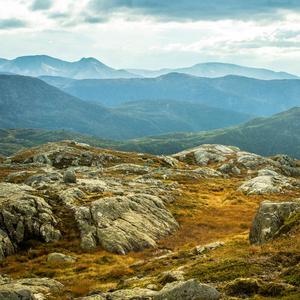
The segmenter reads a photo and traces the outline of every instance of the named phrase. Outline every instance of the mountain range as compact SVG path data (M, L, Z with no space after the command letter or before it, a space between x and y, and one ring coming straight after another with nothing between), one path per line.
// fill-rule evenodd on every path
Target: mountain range
M23 56L12 60L0 59L0 72L7 72L16 74L36 77L44 75L56 76L60 76L80 79L87 78L95 78L99 79L104 78L131 78L140 77L139 75L133 74L123 70L118 70L111 68L97 60L93 58L83 58L75 62L68 62L45 55L38 55L36 56Z
M98 103L78 99L36 78L16 75L0 75L0 128L37 128L57 130L62 129L85 134L96 135L106 138L112 138L122 140L175 131L199 131L220 128L241 123L249 119L252 115L214 107L198 103L189 103L166 100L144 100L127 103L112 108L106 107Z
M202 78L184 74L175 73L172 73L155 78L115 79L109 79L99 80L93 79L77 80L58 77L40 77L46 82L59 88L67 93L84 100L95 101L107 106L112 106L129 101L143 99L170 99L190 102L201 103L227 109L231 109L240 112L253 114L259 116L269 116L295 106L300 106L300 80L295 79L287 80L261 80L238 76L227 76L219 78Z
M285 72L275 72L267 69L257 68L251 68L233 64L212 62L210 63L200 63L190 67L170 69L153 70L137 69L125 69L128 71L135 74L145 77L156 77L170 73L174 72L187 74L199 77L205 77L212 78L223 77L227 75L235 75L253 78L266 80L279 79L299 79L299 77Z
M127 151L142 152L152 154L171 154L189 148L196 147L202 144L215 144L222 143L226 145L234 145L246 151L253 151L259 155L273 156L279 154L286 154L296 159L300 160L300 107L296 107L287 111L265 118L257 117L249 120L239 125L221 129L195 133L177 132L125 141L118 141L99 137L67 132L66 130L58 130L52 131L40 129L0 129L0 155L7 156L22 149L40 145L49 142L58 142L64 140L72 140L89 144L97 147Z
M45 75L50 76L59 76L80 79L97 79L120 78L155 77L175 72L179 73L183 73L200 77L209 77L214 78L229 75L236 75L268 80L275 79L297 79L297 76L284 72L276 72L266 69L245 67L233 64L223 63L201 63L190 67L170 69L163 69L154 71L148 70L136 69L116 70L91 57L87 58L83 58L75 62L69 62L65 61L45 55L37 55L35 56L24 56L11 60L0 58L0 72L5 72L36 77Z

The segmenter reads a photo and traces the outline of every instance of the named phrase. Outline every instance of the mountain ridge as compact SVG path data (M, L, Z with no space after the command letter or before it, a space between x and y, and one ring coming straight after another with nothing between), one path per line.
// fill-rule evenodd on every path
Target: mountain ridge
M142 99L156 99L175 100L201 103L223 108L256 115L261 116L269 116L292 107L300 105L300 79L270 80L262 80L238 76L229 75L224 77L216 78L205 78L179 73L169 73L160 77L152 78L105 79L100 80L94 79L77 80L48 77L42 77L41 79L80 99L99 102L107 106L112 106L117 105L123 102Z
M34 56L24 56L11 60L0 60L0 71L5 72L9 72L21 75L36 77L45 75L69 77L81 79L86 78L133 78L140 77L139 75L131 74L124 70L118 70L111 68L92 57L86 58L82 58L78 61L70 62L65 61L45 55L36 55Z
M25 75L37 77L47 75L68 77L81 79L106 78L128 78L151 77L156 77L174 72L183 73L200 77L207 77L211 78L222 77L228 75L236 75L250 77L267 80L276 79L299 79L298 76L284 72L278 72L266 69L246 67L234 64L217 62L199 63L190 67L178 68L167 68L159 70L133 69L122 69L116 70L104 64L98 60L92 57L82 58L79 61L71 62L66 61L46 55L29 55L27 56L21 56L11 60L0 58L0 71L15 73L21 75Z
M13 128L17 127L50 129L54 130L63 129L74 132L101 136L105 138L113 138L121 140L146 136L152 134L159 134L175 130L194 131L212 129L241 123L253 116L247 114L243 114L232 111L195 103L186 103L163 100L159 107L170 105L174 107L172 111L165 106L163 113L159 112L157 108L149 112L145 109L145 105L151 103L159 103L159 100L152 100L131 103L122 107L109 108L95 102L83 101L60 90L36 78L17 75L0 75L0 128ZM182 106L190 117L180 118ZM208 119L206 115L219 117L215 124ZM140 112L135 114L133 110L139 108ZM199 112L195 116L195 111Z
M144 77L156 77L170 73L175 72L179 73L183 73L200 77L205 77L212 78L223 77L227 75L235 75L242 76L264 80L281 79L299 79L299 77L295 75L284 72L278 72L262 68L256 68L246 67L234 64L229 63L211 62L205 63L199 63L194 65L190 67L178 68L172 68L156 70L136 69L125 69L128 71L140 75Z
M195 133L179 132L174 132L156 136L154 135L142 138L124 141L118 141L110 139L104 139L100 137L71 133L64 130L51 131L40 129L0 129L0 147L2 155L7 156L22 149L40 145L47 142L56 142L64 140L73 140L89 144L97 147L113 149L124 151L144 152L144 153L164 155L173 154L188 148L193 148L203 144L217 144L232 145L240 148L245 151L251 151L259 155L272 156L279 154L286 154L296 159L300 160L300 107L295 107L287 111L266 118L258 117L253 118L237 126L233 126L216 130Z

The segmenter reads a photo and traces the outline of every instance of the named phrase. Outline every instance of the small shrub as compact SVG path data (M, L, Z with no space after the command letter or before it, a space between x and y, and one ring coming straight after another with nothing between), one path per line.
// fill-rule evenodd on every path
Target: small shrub
M88 267L86 266L79 266L75 268L74 271L74 272L79 273L80 273L87 270Z
M224 261L214 262L208 263L204 263L206 264L201 263L185 274L189 278L196 278L200 281L211 281L216 282L233 280L237 278L242 277L246 278L261 273L263 269L263 267L241 260L228 260Z
M300 287L300 264L299 264L295 266L290 268L286 271L284 272L283 277L283 278L287 283Z
M97 264L103 265L110 264L116 262L116 260L113 256L105 255L99 258L94 261Z
M282 296L291 292L295 291L295 288L279 283L268 283L266 284L265 284L260 287L259 294L266 296L277 297Z
M231 282L230 282L225 286L224 286L222 290L228 295L240 297L247 296L251 296L258 293L259 289L259 283L256 279L248 278L238 278Z

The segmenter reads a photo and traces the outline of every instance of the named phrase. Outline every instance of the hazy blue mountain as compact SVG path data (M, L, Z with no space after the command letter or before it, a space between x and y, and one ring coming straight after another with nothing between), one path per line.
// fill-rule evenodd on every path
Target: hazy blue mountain
M242 113L220 108L213 107L205 104L170 100L144 99L124 103L110 108L112 112L140 118L150 122L160 130L167 132L181 131L190 132L205 131L239 124L253 117L253 115Z
M118 115L113 113L107 108L98 103L80 100L63 92L56 88L47 84L41 80L32 77L18 76L0 75L0 128L13 128L18 127L23 128L64 129L73 132L98 135L105 137L112 137L118 139L125 139L137 136L144 136L150 133L153 126L142 120L124 115ZM145 135L143 131L144 126L145 128Z
M250 114L244 114L200 104L171 101L146 100L125 104L119 107L109 108L98 103L80 100L36 78L16 75L0 75L0 128L23 128L64 129L75 132L122 140L141 137L153 134L159 134L174 131L196 131L213 129L238 124L250 118Z
M174 73L169 74L154 78L118 79L94 80L77 80L69 81L65 79L49 77L43 77L43 80L80 99L100 102L104 105L109 106L117 105L121 103L134 100L150 98L153 99L168 99L201 103L218 107L261 116L269 116L292 107L300 105L300 80L261 80L238 76L229 76L218 78L202 78L184 74Z
M167 74L172 72L183 73L200 77L207 77L212 78L223 77L227 75L235 75L248 77L266 80L279 79L296 79L300 77L284 72L277 72L266 69L245 67L239 65L224 63L210 62L212 63L200 63L193 66L184 68L166 69L156 70L134 69L125 69L128 71L140 75L144 77L156 77Z
M68 62L45 55L39 55L35 56L27 56L19 57L13 60L0 59L0 72L9 72L17 74L36 77L46 75L67 77L80 79L87 78L95 78L99 79L106 78L128 78L141 77L138 75L132 74L124 70L116 70L107 66L94 58L83 58L76 62Z

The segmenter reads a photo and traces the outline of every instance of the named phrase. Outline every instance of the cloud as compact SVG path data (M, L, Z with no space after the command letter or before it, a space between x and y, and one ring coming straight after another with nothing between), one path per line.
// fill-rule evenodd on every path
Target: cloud
M208 1L194 0L143 0L90 0L87 7L94 15L111 14L109 15L120 14L131 14L137 16L150 16L155 18L160 21L181 21L212 20L232 19L241 20L254 20L274 18L277 14L277 18L281 18L280 10L284 10L295 11L300 9L300 1L296 0L291 0L287 1L283 0L212 0Z
M54 1L50 0L35 0L31 6L30 8L32 11L43 10L47 10L51 8L53 3L52 2Z
M95 24L100 23L104 23L108 21L108 19L106 17L96 16L87 15L83 17L83 22L86 23Z
M26 21L13 18L14 19L10 19L0 20L0 29L7 29L22 28L27 27L28 23Z
M295 31L293 30L288 31L284 30L282 31L280 31L276 33L275 38L284 40L296 38L299 36L300 36L300 30Z

